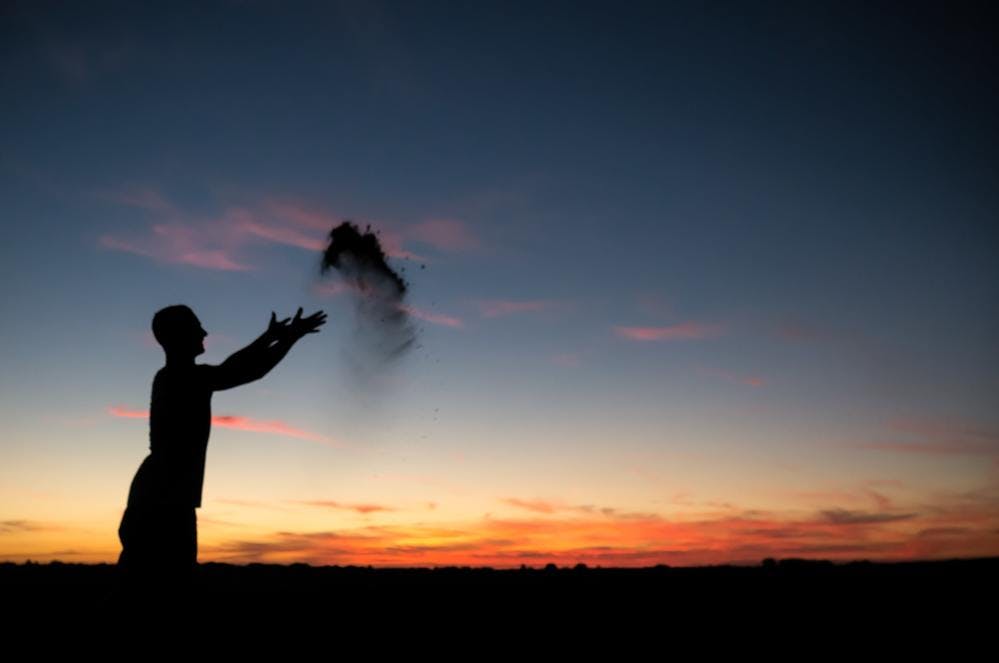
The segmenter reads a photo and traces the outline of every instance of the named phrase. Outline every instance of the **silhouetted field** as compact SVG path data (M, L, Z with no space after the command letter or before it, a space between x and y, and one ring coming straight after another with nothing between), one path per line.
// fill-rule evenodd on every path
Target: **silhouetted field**
M759 566L616 568L523 568L515 571L474 568L401 569L358 567L202 564L191 586L135 594L122 587L115 566L54 563L0 564L0 590L6 611L51 617L129 612L140 606L144 611L182 604L186 615L199 618L221 614L286 617L298 614L364 622L402 620L472 621L500 618L519 623L602 623L615 622L649 623L665 619L706 620L720 624L748 622L854 628L903 622L960 624L967 629L994 625L999 558L904 563L832 562L796 560L766 561Z

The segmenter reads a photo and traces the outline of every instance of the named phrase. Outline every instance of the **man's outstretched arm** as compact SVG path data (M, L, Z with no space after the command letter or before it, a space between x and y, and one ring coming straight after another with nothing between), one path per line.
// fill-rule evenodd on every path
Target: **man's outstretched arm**
M326 315L322 310L304 319L300 307L294 318L277 321L273 311L268 328L261 336L244 348L234 353L211 371L212 390L224 390L245 384L262 378L281 361L293 345L305 335L311 333L318 333L319 327L325 323Z

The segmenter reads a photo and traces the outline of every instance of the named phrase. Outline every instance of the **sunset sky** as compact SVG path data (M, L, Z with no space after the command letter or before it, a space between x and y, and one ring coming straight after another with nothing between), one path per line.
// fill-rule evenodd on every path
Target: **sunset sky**
M153 312L172 303L191 305L209 334L201 362L217 364L262 333L271 315L326 309L330 320L261 381L216 395L199 527L200 561L397 565L618 565L756 563L765 557L904 559L999 555L999 98L995 22L980 4L762 3L228 2L185 3L4 3L0 16L0 294L0 560L116 561L117 530L133 474L148 451L149 386L164 357L149 331ZM326 233L345 217L374 227L411 283L408 308L420 327L419 348L375 375L359 376L349 355L356 321L350 292L317 271Z

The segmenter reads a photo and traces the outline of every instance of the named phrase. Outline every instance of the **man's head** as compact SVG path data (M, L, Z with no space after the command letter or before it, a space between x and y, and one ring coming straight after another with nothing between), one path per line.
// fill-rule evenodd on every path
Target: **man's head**
M193 357L201 354L205 351L203 341L207 334L193 311L185 305L174 305L159 310L154 316L152 322L152 331L154 336L168 356L175 356L180 358Z

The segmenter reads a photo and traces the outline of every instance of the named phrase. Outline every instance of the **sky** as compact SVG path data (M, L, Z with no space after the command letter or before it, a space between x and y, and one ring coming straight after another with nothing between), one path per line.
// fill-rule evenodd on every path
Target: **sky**
M201 362L216 364L263 333L271 315L324 309L330 320L261 381L215 394L202 509L198 510L199 561L428 566L756 564L765 557L894 560L999 555L999 113L995 20L984 3L435 3L246 1L182 3L5 3L0 13L0 297L0 561L115 562L120 551L117 530L133 474L147 453L150 385L164 358L149 329L152 315L167 304L189 304L209 333ZM357 326L351 294L335 276L319 277L319 259L328 230L346 218L373 227L410 283L407 308L420 329L417 349L373 374L359 374L351 354Z

